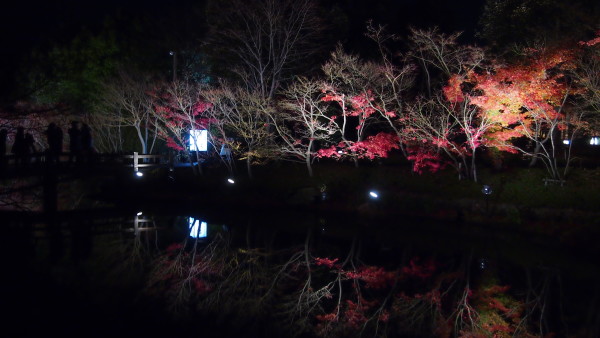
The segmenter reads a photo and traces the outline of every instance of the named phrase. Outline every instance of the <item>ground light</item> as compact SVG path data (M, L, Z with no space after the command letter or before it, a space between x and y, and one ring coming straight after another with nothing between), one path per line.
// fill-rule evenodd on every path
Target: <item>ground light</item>
M377 199L379 196L377 192L375 191L371 191L370 190L369 195L372 199Z
M482 189L483 190L481 190L484 195L490 195L492 192L492 188L488 185L484 185Z
M142 177L143 175L143 173L139 171L135 172L135 175L138 177Z
M235 183L234 179L230 178L228 178L227 181L228 183L233 184Z
M141 210L140 212L139 212L135 215L140 216L142 215L142 214Z
M570 144L570 140L566 139L564 141L563 139L563 144L568 145Z

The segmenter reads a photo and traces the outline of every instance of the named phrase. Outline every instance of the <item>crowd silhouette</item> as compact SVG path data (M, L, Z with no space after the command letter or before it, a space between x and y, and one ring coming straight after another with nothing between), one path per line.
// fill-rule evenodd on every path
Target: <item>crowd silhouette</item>
M18 126L12 135L7 128L0 129L0 173L5 171L9 162L9 155L12 154L16 168L26 168L32 164L34 158L49 165L58 165L61 161L61 156L63 155L64 137L62 129L55 123L51 121L44 132L46 138L47 148L39 152L36 148L34 135L22 126ZM72 121L71 126L68 130L69 142L68 164L73 165L93 162L96 152L94 147L91 128L87 124L83 123L80 129L80 122L76 121ZM8 143L11 137L12 136L13 142L9 152Z

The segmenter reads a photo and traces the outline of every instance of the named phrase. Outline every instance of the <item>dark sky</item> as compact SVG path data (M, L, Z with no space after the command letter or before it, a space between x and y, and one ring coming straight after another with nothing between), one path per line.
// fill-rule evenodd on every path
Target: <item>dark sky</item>
M2 33L2 54L9 55L17 50L26 49L35 44L46 39L51 39L59 35L72 33L82 26L92 26L101 22L106 15L113 15L118 12L133 16L145 13L156 16L193 1L121 0L98 0L26 1L13 0L8 4L3 6L0 16L0 26ZM336 2L349 13L353 26L359 35L364 29L364 22L371 17L396 29L409 25L433 26L438 25L449 30L467 30L469 34L474 28L481 9L483 0L461 0L455 1L435 0L327 0Z
M9 4L5 4L0 12L0 76L7 78L24 55L28 54L33 46L53 41L58 38L75 35L83 27L93 28L101 24L105 17L120 13L122 17L146 16L159 18L168 12L202 0L183 0L175 1L161 0L109 0L99 1L95 0L27 1L12 0ZM428 27L437 25L448 31L466 31L464 36L472 36L482 7L483 0L459 0L455 1L439 0L320 0L329 4L335 3L347 13L351 25L348 34L358 36L364 33L365 22L369 19L374 19L376 23L384 23L392 30L402 33L404 28L410 26Z

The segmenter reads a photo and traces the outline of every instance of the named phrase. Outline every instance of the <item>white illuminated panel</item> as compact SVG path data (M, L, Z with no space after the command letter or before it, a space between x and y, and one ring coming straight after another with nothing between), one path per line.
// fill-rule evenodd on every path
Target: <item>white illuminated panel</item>
M595 136L590 139L590 145L600 145L600 137Z
M191 217L190 218L189 216L188 221L190 232L190 237L195 238L206 238L207 236L207 223Z
M190 133L189 143L190 151L207 151L207 130L191 130Z

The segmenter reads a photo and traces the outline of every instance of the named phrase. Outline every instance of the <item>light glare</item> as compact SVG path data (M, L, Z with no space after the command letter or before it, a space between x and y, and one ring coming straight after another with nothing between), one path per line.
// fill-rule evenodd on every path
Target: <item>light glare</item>
M369 194L371 197L372 198L377 198L379 197L377 192L373 191L370 191Z
M135 173L136 176L141 177L143 176L143 173L138 171L138 172Z
M190 232L190 237L195 238L206 238L207 236L207 224L206 222L202 222L199 220L189 216L188 221Z
M190 130L189 139L189 143L190 151L207 151L207 130Z
M230 184L234 184L235 182L233 179L229 178L227 180Z

